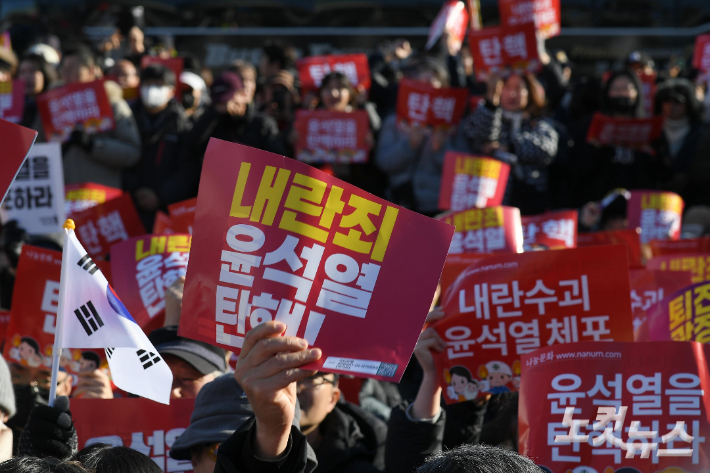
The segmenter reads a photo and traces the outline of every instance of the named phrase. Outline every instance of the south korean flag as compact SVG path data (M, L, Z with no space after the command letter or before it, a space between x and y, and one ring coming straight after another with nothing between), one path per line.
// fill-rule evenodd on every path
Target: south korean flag
M172 373L142 330L129 313L97 266L81 245L72 229L66 229L62 261L58 315L55 345L61 348L105 348L113 381L118 387L126 391L168 405L172 386Z

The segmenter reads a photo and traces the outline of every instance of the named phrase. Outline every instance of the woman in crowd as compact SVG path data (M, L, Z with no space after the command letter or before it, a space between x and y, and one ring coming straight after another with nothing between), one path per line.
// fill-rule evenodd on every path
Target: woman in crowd
M23 116L20 125L42 132L41 122L37 107L36 98L38 95L50 89L56 80L57 76L56 70L45 60L43 56L35 54L31 54L24 57L20 63L18 73L18 78L24 82L25 92L25 102ZM43 141L39 136L37 141Z

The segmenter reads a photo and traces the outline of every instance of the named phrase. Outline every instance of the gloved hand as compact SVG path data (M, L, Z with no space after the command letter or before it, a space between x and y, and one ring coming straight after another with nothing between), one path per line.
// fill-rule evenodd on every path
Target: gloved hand
M19 455L28 455L42 458L47 457L53 457L61 460L65 460L78 451L78 440L69 409L69 397L61 396L56 399L54 407L39 405L32 412L20 438Z
M88 153L92 151L93 145L93 136L85 131L81 129L75 129L71 134L66 142L62 146L63 153L73 145L78 146Z

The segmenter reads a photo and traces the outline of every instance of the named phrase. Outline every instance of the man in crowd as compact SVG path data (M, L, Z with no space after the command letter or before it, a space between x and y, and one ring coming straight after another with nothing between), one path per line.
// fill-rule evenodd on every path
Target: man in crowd
M90 134L81 127L77 126L63 146L64 179L66 184L89 182L120 188L122 170L136 164L139 160L141 155L140 136L132 113L128 105L123 99L120 86L108 80L105 85L107 95L112 108L115 126L113 130L94 134ZM64 53L61 69L63 77L67 84L91 82L101 77L101 71L95 62L94 55L88 47L81 45Z

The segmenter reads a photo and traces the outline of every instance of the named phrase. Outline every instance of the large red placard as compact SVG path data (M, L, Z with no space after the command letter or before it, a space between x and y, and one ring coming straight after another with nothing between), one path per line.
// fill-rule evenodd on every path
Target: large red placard
M199 191L191 258L186 280L179 334L239 351L247 330L270 319L285 322L288 335L299 335L323 351L323 357L312 367L322 370L362 375L397 382L405 369L430 306L453 233L453 227L393 205L302 163L241 145L212 139L206 152Z
M521 218L523 229L525 251L570 248L575 248L577 245L577 228L578 212L575 210L548 212L540 215L530 216L525 216Z
M399 120L409 123L438 127L446 127L457 124L460 120L467 105L468 89L464 88L436 88L431 85L404 78L400 81L399 85L397 103L397 116Z
M497 159L486 157L469 155L448 150L445 154L441 183L439 202L439 209L458 211L474 207L482 208L492 206L497 206L502 204L510 171L510 166Z
M523 237L520 213L519 209L512 207L498 206L481 209L475 208L457 212L449 212L437 218L455 226L455 233L450 245L449 254L476 253L521 253L523 249Z

